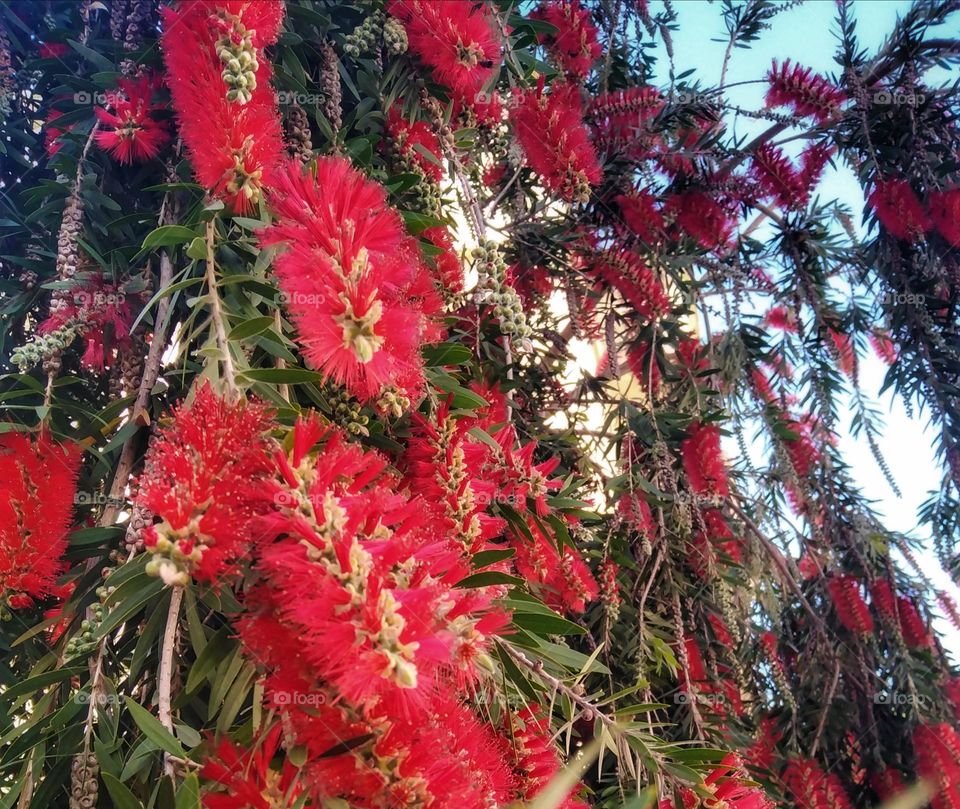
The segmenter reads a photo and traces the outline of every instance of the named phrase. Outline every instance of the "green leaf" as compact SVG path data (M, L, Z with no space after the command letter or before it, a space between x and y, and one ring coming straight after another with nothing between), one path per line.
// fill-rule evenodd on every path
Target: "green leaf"
M204 238L197 235L190 243L186 251L187 257L200 261L205 260L207 256L207 251L206 242Z
M316 382L322 382L325 378L322 374L302 368L259 368L246 370L238 375L254 382L260 382L276 384L292 384Z
M273 325L275 319L271 316L260 316L251 318L239 324L232 329L228 335L228 340L233 341L241 340L261 333L265 331Z
M480 587L498 584L523 585L523 579L498 571L484 571L470 575L456 583L455 587L462 588Z
M106 786L115 809L143 809L143 805L130 790L130 789L117 778L109 773L105 772L101 772L101 778Z
M496 549L478 552L472 556L473 569L479 569L515 556L515 549L511 548L505 549Z
M186 753L177 739L148 711L129 697L124 697L127 708L135 722L145 736L159 748L181 758L186 758Z
M556 614L549 615L534 613L521 612L513 614L513 621L515 625L533 632L539 635L572 635L585 634L587 630L580 626Z
M230 636L231 631L229 626L225 625L218 630L209 640L197 657L188 675L185 689L187 693L192 693L207 677L237 644Z
M183 783L178 791L177 796L175 809L200 809L199 782L196 773L192 772L186 776Z
M32 693L39 689L55 683L61 682L75 676L80 676L85 670L84 666L77 668L63 668L42 673L26 679L6 689L3 694L4 703L9 704L18 697Z
M464 345L453 343L442 343L437 345L425 346L423 350L424 359L427 366L461 365L469 362L472 357L472 351Z
M157 228L145 237L141 249L144 250L153 249L158 247L171 246L189 242L195 239L196 235L192 229L179 225L165 225Z

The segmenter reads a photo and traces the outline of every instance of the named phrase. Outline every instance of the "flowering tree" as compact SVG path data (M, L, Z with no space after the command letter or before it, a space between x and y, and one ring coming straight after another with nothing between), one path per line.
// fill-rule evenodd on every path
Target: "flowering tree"
M857 381L860 359L871 350L889 365L886 384L934 425L944 482L920 513L946 571L960 576L960 366L956 344L960 298L960 106L954 86L936 87L929 71L958 62L958 43L931 30L956 20L957 0L918 1L875 54L859 46L849 0L837 2L838 75L824 76L785 58L769 67L765 110L739 110L727 99L727 62L793 4L726 0L712 10L729 46L722 73L711 87L685 84L672 5L633 0L369 0L54 0L0 5L2 376L0 380L0 638L4 651L0 769L1 806L395 809L402 807L595 807L848 809L898 797L904 806L960 807L960 678L930 623L937 609L960 626L958 610L914 561L915 540L886 529L854 482L834 440L849 414L883 470L877 414ZM864 219L815 193L828 164L852 170L864 188ZM727 128L733 114L766 120L770 126L745 143ZM666 47L667 65L649 58L654 44Z

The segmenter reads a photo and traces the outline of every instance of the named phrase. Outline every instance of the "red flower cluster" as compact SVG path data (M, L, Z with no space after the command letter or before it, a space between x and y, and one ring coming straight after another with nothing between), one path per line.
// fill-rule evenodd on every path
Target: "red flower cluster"
M615 199L620 208L623 219L628 229L642 241L652 245L662 235L665 225L663 217L656 205L656 196L650 192L645 190L637 190L628 195L619 195Z
M933 809L958 809L960 805L960 737L955 729L946 722L935 725L921 724L915 730L913 736L913 746L917 761L916 768L919 775L937 786L937 792L930 802Z
M836 114L845 99L843 93L826 79L799 65L791 65L789 59L778 65L774 59L772 68L766 77L770 85L766 95L766 101L771 106L785 106L791 109L795 115L813 117L818 123L823 123Z
M659 114L665 103L663 97L655 87L642 86L600 94L589 104L587 112L595 130L598 143L607 148L627 151L631 155L638 158L648 156L649 148L660 138L651 132L644 132L644 125Z
M703 248L716 249L727 244L732 234L734 223L732 218L723 205L705 193L698 191L688 191L670 197L665 204L664 213L671 220L687 235Z
M134 316L125 293L113 285L106 284L101 277L80 279L81 283L60 301L60 305L39 326L40 333L48 333L70 325L84 338L86 345L81 361L87 368L102 372L108 363L112 365L120 353L130 345L130 329Z
M882 770L877 772L871 773L869 781L871 787L879 799L883 802L892 800L906 790L901 771L893 767L887 767Z
M652 540L656 535L657 526L648 503L640 494L627 492L623 494L618 502L618 512L632 530L648 541Z
M44 432L32 438L23 433L9 432L0 436L0 599L12 608L29 607L35 600L58 594L55 579L62 569L61 557L66 548L66 537L70 525L80 461L79 447L60 445Z
M160 522L144 530L144 543L153 555L147 571L159 576L169 585L184 585L191 576L210 582L221 582L236 569L236 563L255 547L257 533L255 519L271 507L270 493L263 486L271 467L265 433L272 425L268 411L260 405L241 402L232 405L215 394L208 384L198 388L192 404L182 403L173 414L173 424L159 431L149 450L135 502L160 517Z
M895 179L893 180L878 180L868 199L868 203L885 229L897 238L912 241L919 238L932 227L932 222L907 180Z
M772 809L773 805L761 788L744 783L751 780L745 770L743 762L736 754L730 753L725 756L717 767L712 770L704 779L704 786L712 792L712 796L703 800L702 805L707 809Z
M558 193L567 201L586 202L590 196L590 189L601 180L602 170L582 117L579 87L573 84L555 83L549 93L545 93L542 80L540 86L523 93L511 110L511 120L516 138L522 147L531 168L541 176L547 188Z
M588 270L604 284L616 290L633 308L640 316L651 319L662 317L670 311L670 300L666 294L656 274L639 255L629 250L617 250L611 249L596 254Z
M556 33L540 37L541 41L545 41L548 50L566 73L575 78L582 78L587 74L602 52L598 37L598 30L591 20L590 11L581 7L578 0L553 0L543 4L532 14L531 18L549 23L558 29Z
M273 769L272 762L280 749L281 725L277 724L251 749L240 749L228 739L223 739L217 747L214 756L207 760L199 773L203 779L224 788L226 792L205 792L203 799L204 809L273 809L277 806L296 801L304 792L298 778L299 773L288 757L284 757L280 771Z
M853 576L842 574L830 577L825 583L839 621L850 632L863 636L871 635L874 630L874 623L868 607L860 592L859 582Z
M828 327L827 332L838 367L847 377L852 377L856 364L856 356L854 344L849 334L844 333Z
M501 45L490 10L485 4L477 4L460 0L389 0L386 11L401 20L406 30L410 51L431 69L437 82L450 89L455 100L467 106L473 106L484 89L497 73L501 57Z
M532 801L542 792L561 769L561 762L555 746L550 739L551 733L548 721L538 706L534 705L508 717L509 727L504 731L508 735L512 733L515 743L512 753L513 770L523 779L525 786L521 791L520 798L525 802ZM556 809L588 809L586 804L568 794Z
M787 789L792 795L797 805L809 809L852 809L852 804L836 774L832 772L826 774L815 760L801 757L794 757L788 763L782 779Z
M954 247L960 247L960 188L954 188L943 191L931 192L928 197L929 214L933 225L941 235L947 241Z
M463 291L464 283L463 268L459 257L453 246L453 241L446 226L435 226L426 229L420 234L421 239L425 240L440 251L434 257L437 276L444 289L455 294Z
M755 150L751 156L751 175L765 195L771 197L777 205L787 209L795 209L803 206L809 195L809 190L802 175L793 165L780 148L765 142Z
M276 97L270 86L271 66L263 50L277 40L283 15L283 3L278 0L263 0L253 3L242 0L182 0L173 8L164 8L162 42L173 106L199 183L239 211L248 211L261 200L263 185L268 185L283 153L283 140Z
M720 430L716 424L705 424L701 422L695 422L687 429L687 437L681 444L682 461L690 488L700 495L726 497L730 492L725 464L720 445Z
M145 161L156 156L168 138L167 126L154 116L163 106L153 102L152 97L159 84L158 78L146 76L139 79L119 79L120 92L109 94L107 108L97 107L95 113L101 127L96 134L95 139L98 145L126 165L136 161Z
M392 146L408 165L435 182L439 182L444 175L440 161L442 152L439 140L436 135L424 121L417 121L410 123L406 120L396 106L390 108L387 118L386 131L392 142Z
M274 268L300 336L302 350L308 362L363 401L398 390L408 400L419 396L424 382L419 346L440 336L428 317L440 306L431 276L420 260L416 242L405 233L400 217L388 204L384 189L354 169L346 159L330 157L318 159L315 175L290 162L279 174L269 200L277 220L262 233L262 245L283 244L288 248L275 259Z
M798 333L798 321L795 311L784 306L774 306L765 314L763 322L765 326L794 334Z
M885 579L877 579L871 586L871 599L874 606L883 619L888 623L898 627L907 645L912 648L924 648L930 645L930 637L925 624L914 602L907 597L897 595L890 582Z
M892 365L898 360L898 352L895 345L887 333L880 331L872 331L868 339L876 355L888 365Z

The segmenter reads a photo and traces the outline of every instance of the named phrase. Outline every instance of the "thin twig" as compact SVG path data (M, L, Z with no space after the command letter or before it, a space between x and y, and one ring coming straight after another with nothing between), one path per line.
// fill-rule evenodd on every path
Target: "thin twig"
M206 278L211 310L211 317L215 330L218 347L222 356L223 376L230 398L236 398L238 391L236 383L235 371L223 319L223 314L217 287L215 268L214 248L215 230L215 222L212 218L206 225Z
M169 606L164 634L161 642L160 659L158 673L158 718L160 722L168 731L173 732L171 700L173 669L173 659L180 608L184 593L184 587L173 587ZM172 777L174 773L173 762L165 755L165 772Z

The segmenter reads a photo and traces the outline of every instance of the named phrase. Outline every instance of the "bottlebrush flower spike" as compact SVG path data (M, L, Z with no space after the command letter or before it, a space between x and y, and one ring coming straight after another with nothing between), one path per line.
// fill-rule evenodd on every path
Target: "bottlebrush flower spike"
M878 180L867 201L882 226L898 239L915 241L932 228L932 223L913 190L907 181L902 179Z
M581 7L579 0L560 0L560 2L545 2L531 15L532 19L545 21L559 30L555 33L540 36L540 40L546 43L547 50L557 61L565 72L575 78L585 77L602 52L598 37L598 30L591 20L590 10Z
M842 92L826 79L799 65L792 65L788 58L780 66L774 59L771 71L766 75L770 86L766 95L766 100L769 106L785 106L791 109L797 116L811 116L819 123L823 123L837 113L845 98Z
M751 173L754 180L766 195L772 198L777 205L786 209L796 209L805 204L808 194L804 179L780 148L766 143L757 148L751 156Z
M798 322L796 313L792 310L784 306L776 306L769 309L764 317L763 322L765 326L794 334L798 333Z
M262 245L283 244L288 248L275 259L273 265L299 333L302 350L308 362L364 402L397 388L408 403L419 396L424 382L419 347L427 339L432 302L424 295L435 294L420 260L415 241L406 235L399 215L388 205L385 190L356 170L343 158L330 157L318 159L315 173L304 172L299 165L290 162L280 171L269 201L277 220L261 234Z
M892 365L898 360L898 352L896 346L887 334L881 331L872 331L868 339L877 357L884 361L888 365Z
M899 596L897 600L897 606L901 632L907 645L911 648L925 648L931 645L931 638L926 625L914 601L906 596Z
M168 138L167 126L155 116L162 106L151 101L158 84L157 80L150 75L137 79L119 79L120 92L108 95L108 107L96 107L95 112L101 127L95 136L96 143L120 162L126 164L150 159L156 156Z
M825 143L819 142L810 145L803 150L800 157L801 165L799 176L804 189L803 204L805 204L821 179L824 170L827 164L832 158L836 151L834 147L827 146Z
M960 804L960 737L952 726L946 723L918 725L913 734L913 746L916 759L917 774L933 783L937 791L931 802L932 809L956 809Z
M497 73L501 58L501 44L489 6L454 0L389 0L386 11L401 20L406 30L410 49L424 64L431 68L437 82L449 88L457 100L469 106L476 103L479 95Z
M897 597L892 586L887 579L877 579L872 584L870 588L871 602L883 621L896 626L900 625L897 605Z
M777 721L772 717L763 715L758 724L756 742L745 752L745 759L752 771L758 771L765 775L773 771L776 756L777 746L783 735L777 728Z
M509 726L502 731L505 738L513 740L511 750L514 769L523 783L519 797L525 803L536 798L560 771L561 763L558 750L552 741L549 723L539 706L534 705L526 708L508 717ZM568 794L557 809L588 809L586 804Z
M653 132L645 132L645 126L666 106L663 97L655 87L641 86L600 94L588 106L587 115L601 144L634 152L639 145L639 154L644 154L657 139Z
M285 153L276 96L270 87L271 66L262 51L278 39L284 4L278 0L250 3L243 0L183 0L174 7L163 9L162 44L173 105L187 149L199 183L240 212L250 211L261 199L263 186L270 184L273 172Z
M943 238L954 247L960 247L960 188L947 189L949 190L931 192L928 197L929 214L932 224Z
M444 226L436 226L425 229L419 236L442 251L434 257L438 279L445 290L454 294L462 292L464 287L464 275L462 263L455 249L448 228Z
M606 285L616 290L634 309L642 317L652 319L662 317L670 311L670 301L655 273L639 255L629 250L615 250L611 249L598 253L593 258L588 271Z
M726 497L729 493L729 484L720 444L720 431L718 425L695 422L687 429L687 438L680 444L684 469L687 475L688 484L693 491L701 495Z
M943 612L955 629L960 630L960 609L955 601L950 594L945 591L937 591L937 600Z
M57 594L55 579L62 569L61 557L66 549L66 539L72 516L80 458L79 448L73 445L61 445L44 432L32 437L24 433L9 432L0 436L0 599L13 609L31 606L33 601Z
M444 176L441 161L442 149L438 138L428 125L422 121L408 122L395 105L390 110L387 117L386 130L393 143L393 147L403 158L406 163L435 182L440 182Z
M732 218L721 204L703 192L689 191L669 197L664 207L664 213L668 220L673 220L681 230L703 248L714 249L724 246L730 239L733 228Z
M796 805L813 809L852 809L852 804L836 774L825 774L817 762L811 759L800 757L794 757L788 763L782 778L784 784L789 792L793 795Z
M656 205L656 198L654 194L641 189L626 195L620 195L615 198L627 228L642 241L651 244L655 243L662 235L665 225L663 217Z
M730 752L723 758L719 766L713 769L704 779L704 785L712 792L712 796L703 800L703 806L707 809L766 809L772 809L773 805L761 788L744 783L750 779L739 756Z
M843 373L848 377L852 377L856 366L856 357L854 345L850 335L843 333L829 327L827 331L838 366Z
M197 389L192 404L181 403L173 414L173 424L158 431L149 450L135 503L159 516L160 522L144 530L144 543L154 556L146 566L149 573L160 576L167 585L185 585L191 576L218 584L234 571L237 561L248 553L259 539L253 520L270 508L272 501L263 484L272 468L265 433L273 425L268 411L262 405L240 401L234 405L219 397L207 383Z
M540 175L548 189L558 193L567 201L582 202L589 200L591 187L599 183L603 172L582 117L579 87L573 84L555 83L546 94L542 86L524 92L513 107L510 116L515 136L523 149L528 165Z
M858 581L850 575L840 574L829 578L826 585L837 616L840 622L849 632L866 637L874 632L874 623L868 607L860 592Z
M611 622L616 622L619 614L622 601L617 578L619 571L618 565L608 558L601 563L599 573L599 597L608 617Z
M649 542L656 536L657 525L654 519L649 505L641 495L635 492L625 492L618 502L618 512L634 531L638 533L642 538Z

